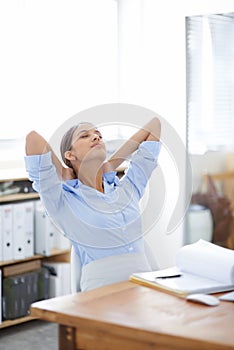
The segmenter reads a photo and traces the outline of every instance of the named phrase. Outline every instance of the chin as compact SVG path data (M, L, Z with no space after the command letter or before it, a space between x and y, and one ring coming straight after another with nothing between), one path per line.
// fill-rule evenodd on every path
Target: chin
M91 160L91 158L94 159L99 159L100 161L104 161L106 158L106 150L98 146L94 147L93 147L89 153L89 155L88 155Z

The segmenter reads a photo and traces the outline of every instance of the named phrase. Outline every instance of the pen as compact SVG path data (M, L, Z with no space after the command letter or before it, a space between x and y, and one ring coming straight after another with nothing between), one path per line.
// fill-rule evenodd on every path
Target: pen
M164 279L173 278L180 277L183 275L179 274L173 274L175 275L170 275L160 276L156 276L155 279Z

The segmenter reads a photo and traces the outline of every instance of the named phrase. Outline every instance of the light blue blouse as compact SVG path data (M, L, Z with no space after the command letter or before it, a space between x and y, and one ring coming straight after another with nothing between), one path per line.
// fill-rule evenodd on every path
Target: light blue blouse
M151 141L145 141L139 147L137 151L133 154L128 168L125 172L125 175L120 179L116 176L116 172L103 173L104 194L95 189L85 185L78 179L61 182L51 159L51 152L40 155L25 156L25 161L26 169L29 175L29 179L33 182L33 187L39 194L47 213L58 227L63 231L65 236L70 239L83 265L95 260L114 255L138 252L143 252L144 247L143 245L141 221L139 206L139 201L143 195L148 181L152 172L156 167L161 146L161 142Z

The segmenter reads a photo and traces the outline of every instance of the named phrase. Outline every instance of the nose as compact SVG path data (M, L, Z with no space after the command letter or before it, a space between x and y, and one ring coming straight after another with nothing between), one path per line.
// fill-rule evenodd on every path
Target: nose
M94 141L99 140L100 140L100 138L99 134L96 134L96 132L93 136L92 140Z

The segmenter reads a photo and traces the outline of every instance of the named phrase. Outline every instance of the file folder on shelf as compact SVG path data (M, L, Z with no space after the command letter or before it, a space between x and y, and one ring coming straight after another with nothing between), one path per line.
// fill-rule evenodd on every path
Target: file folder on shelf
M50 298L49 297L49 288L50 278L50 274L48 270L49 269L43 268L38 272L38 300L42 300Z
M21 203L17 203L12 206L13 208L13 259L22 259L26 257L30 257L34 255L34 203L31 201L26 201Z
M70 242L53 222L49 216L46 213L41 201L36 201L35 206L35 253L40 254L47 256L51 254L51 249L58 249L65 250L70 248L71 244Z
M25 281L25 293L22 299L24 299L25 309L25 315L29 314L29 312L30 306L33 302L38 300L38 278L39 280L38 272L32 272L24 275Z
M20 305L21 291L21 285L22 283L21 276L12 276L3 279L3 294L2 298L3 314L3 319L6 320L10 319L11 320L20 317L24 316L21 309Z
M10 204L6 204L1 206L2 212L2 253L3 261L12 260L13 260L13 244L12 240L13 236L13 227L12 222L13 224L12 217L12 205Z
M46 214L43 206L41 202L36 200L35 205L35 253L47 256L51 255L51 251L54 247L54 228L51 221L47 215Z
M12 228L13 235L12 233L13 251L13 259L17 260L18 259L24 259L25 257L25 242L24 238L25 232L25 214L24 216L25 209L25 205L22 201L22 203L13 204L12 207L12 217L13 221Z
M0 269L0 300L2 301L2 272ZM1 301L0 304L0 325L2 322L2 303Z
M47 268L50 273L50 288L49 297L51 298L68 294L70 294L71 290L70 289L70 263L62 262L46 262L42 265L46 268Z
M2 217L2 206L0 206L0 261L3 261L3 229L2 220L3 222Z
M25 257L30 257L34 255L34 202L32 201L26 201L28 202L24 202L24 224L25 228L24 233L24 239L25 253Z

